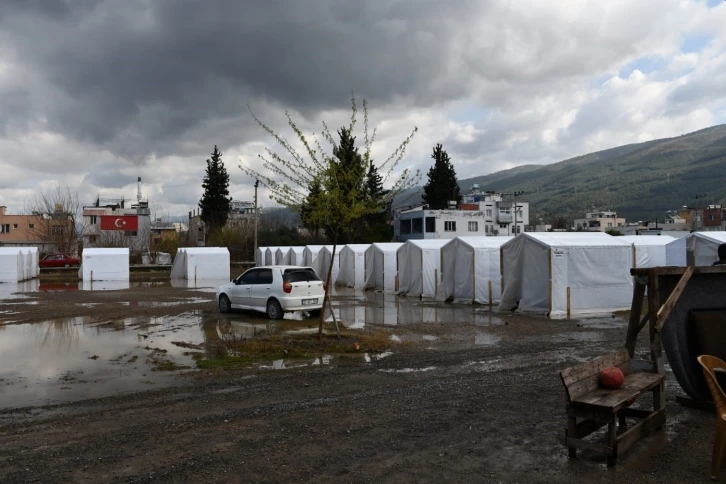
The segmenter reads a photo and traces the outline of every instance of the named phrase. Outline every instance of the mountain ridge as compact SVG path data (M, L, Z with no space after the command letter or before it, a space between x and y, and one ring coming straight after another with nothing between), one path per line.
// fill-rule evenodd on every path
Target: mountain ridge
M530 203L530 220L533 224L540 219L547 220L555 216L564 216L570 219L581 217L594 207L598 210L615 210L629 221L662 219L666 211L693 204L695 195L701 193L708 194L699 204L722 203L726 198L726 125L718 125L678 136L619 146L581 155L548 165L524 165L490 174L460 180L459 184L464 194L476 183L483 192L489 190L505 193L525 191L519 200ZM404 205L413 205L420 202L420 196L410 196L423 188L419 187L408 192L409 201Z

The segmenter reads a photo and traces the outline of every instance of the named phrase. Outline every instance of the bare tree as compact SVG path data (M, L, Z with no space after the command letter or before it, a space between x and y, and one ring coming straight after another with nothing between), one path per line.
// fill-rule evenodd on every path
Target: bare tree
M48 189L44 189L30 202L28 212L37 217L37 226L32 229L36 231L36 237L43 243L45 251L55 251L70 254L76 254L77 252L82 231L83 220L82 215L82 207L78 198L78 194L67 187L57 185Z

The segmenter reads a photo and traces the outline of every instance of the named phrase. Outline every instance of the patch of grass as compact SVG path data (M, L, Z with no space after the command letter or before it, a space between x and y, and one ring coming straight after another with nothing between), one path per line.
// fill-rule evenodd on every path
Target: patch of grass
M175 371L179 370L190 369L190 366L180 365L173 361L164 359L155 359L151 360L153 365L152 371Z
M195 357L199 369L227 369L244 367L261 360L294 359L314 358L322 354L340 355L367 352L382 352L396 345L405 344L391 341L387 333L363 333L342 331L340 340L335 333L325 334L322 341L318 341L317 334L271 335L259 338L225 340L206 343L206 357L202 358Z

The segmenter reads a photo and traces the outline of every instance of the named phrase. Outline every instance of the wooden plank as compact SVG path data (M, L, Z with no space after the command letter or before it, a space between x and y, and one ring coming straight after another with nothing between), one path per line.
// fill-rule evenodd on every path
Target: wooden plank
M596 374L604 368L611 366L617 366L630 359L627 350L623 349L597 358L586 363L565 369L560 372L563 382L566 386L592 375Z
M566 442L567 447L574 447L580 449L587 450L608 456L614 456L614 449L602 444L580 440L572 437L567 437Z
M654 362L658 373L663 375L665 372L662 352L661 335L656 329L658 311L660 306L659 278L657 272L653 271L649 274L648 292L648 312L650 316L649 323L651 358Z
M566 389L569 403L570 402L594 391L599 388L598 375L592 375L569 385Z
M631 269L631 275L638 276L644 276L649 277L651 273L659 275L681 275L686 271L687 267L672 267L645 268ZM693 267L694 271L694 274L713 274L726 273L726 266L701 266L699 267Z
M571 287L569 286L568 285L566 293L567 305L567 318L565 319L570 320L571 318Z
M627 451L636 443L657 428L662 427L665 423L665 410L663 409L651 413L648 417L634 425L626 431L616 437L616 445L617 453L621 453Z
M682 293L694 272L693 267L688 267L662 307L658 310L657 315L656 332L660 332L666 320L670 315Z
M637 326L642 310L646 287L645 285L641 284L636 281L634 284L633 297L631 305L631 310L626 339L626 348L631 358L634 356L634 352L637 342L637 336L642 328Z
M617 390L598 389L573 401L573 405L609 409L615 412L633 403L640 396L644 393L662 384L664 378L662 375L647 373L634 373L627 377L623 386Z

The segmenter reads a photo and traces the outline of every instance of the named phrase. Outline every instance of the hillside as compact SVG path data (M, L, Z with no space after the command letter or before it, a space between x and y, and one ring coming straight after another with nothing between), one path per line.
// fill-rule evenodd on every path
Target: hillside
M521 190L527 194L520 199L532 203L531 219L534 223L539 218L547 219L553 215L564 215L570 218L579 217L594 206L597 210L611 209L626 217L629 221L662 219L666 211L694 204L694 195L705 192L708 196L699 203L723 203L726 199L726 125L720 125L677 137L622 146L588 154L545 166L526 165L488 175L459 180L463 193L468 192L472 184L477 183L482 191L492 190L506 193ZM406 206L421 200L419 194L418 198L409 196Z

